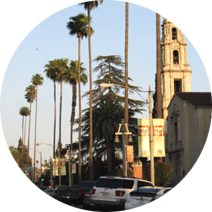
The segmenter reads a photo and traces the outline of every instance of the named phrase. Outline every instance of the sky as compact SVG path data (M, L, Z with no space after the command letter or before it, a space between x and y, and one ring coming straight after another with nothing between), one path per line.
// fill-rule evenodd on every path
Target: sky
M81 1L65 1L61 2L46 0L45 3L39 0L30 2L22 0L18 3L13 0L8 0L6 4L1 2L1 16L2 24L3 32L1 42L1 57L3 61L1 75L1 84L0 109L2 130L1 135L2 140L6 143L5 150L10 146L17 146L22 133L22 118L19 114L20 108L24 106L30 107L24 97L25 93L25 88L30 85L31 77L38 73L44 77L44 82L42 86L39 86L38 93L37 143L52 143L53 137L53 84L43 73L45 64L50 60L61 58L68 58L69 60L77 60L78 54L77 40L76 36L70 36L66 25L69 20L69 17L78 15L80 13L87 13L82 6L77 5L68 7ZM129 1L137 4L129 4L129 75L133 80L132 84L136 86L140 86L146 91L150 85L153 90L155 88L156 58L155 10L161 14L161 22L163 16L171 21L182 31L186 38L188 62L192 71L192 92L210 92L210 84L208 74L211 66L208 57L205 53L210 45L208 28L202 20L206 21L210 14L206 12L196 18L194 12L200 6L195 2L193 4L194 10L190 11L190 5L185 4L184 9L176 4L174 12L171 5L165 4L169 1L160 1L167 6L165 10L157 1L139 1L142 6L137 5L138 1ZM92 57L111 55L121 55L124 61L125 3L120 1L113 1L105 0L103 4L91 12L92 20L92 26L95 32L91 39ZM62 141L63 145L70 143L69 136L72 90L70 85L64 84L63 88L62 131ZM88 41L85 37L81 43L81 60L88 72ZM48 160L52 155L52 146L42 145L36 148L42 152L42 158ZM32 110L30 146L33 148L34 142L34 129L35 103L33 103ZM57 86L57 120L59 120L59 83ZM88 99L82 98L82 109L87 108ZM82 95L90 89L88 84L82 87ZM142 115L137 114L137 118L148 118L148 111ZM207 8L207 1L203 1L205 10L209 12ZM130 97L140 100L140 96L134 95ZM92 62L92 69L98 64ZM96 80L96 74L93 74L93 80ZM143 98L147 98L147 94L143 93ZM76 119L78 116L78 110L76 107ZM58 122L57 125L57 134L56 138L58 139ZM73 138L76 140L78 136L76 133ZM33 158L33 151L29 151L32 158ZM181 11L180 17L176 10ZM204 36L204 38L199 41L200 36ZM186 3L180 0L179 3ZM36 158L39 160L39 153ZM189 15L185 15L189 11Z

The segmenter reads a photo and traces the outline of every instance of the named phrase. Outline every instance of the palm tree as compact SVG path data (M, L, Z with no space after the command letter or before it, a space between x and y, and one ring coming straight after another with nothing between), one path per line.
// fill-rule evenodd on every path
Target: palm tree
M69 30L69 34L72 35L77 35L78 41L78 82L80 82L80 75L81 77L80 71L81 57L80 59L81 53L81 39L83 39L83 37L87 37L88 29L88 17L84 14L80 14L78 15L70 18L71 21L67 23L67 26ZM81 90L80 83L78 83L78 87L79 105L79 155L78 176L78 180L81 181ZM91 34L93 31L91 27L91 29Z
M35 85L34 87L34 85L30 85L25 89L26 95L25 93L25 97L30 104L29 117L29 122L28 137L28 143L27 148L28 146L27 160L28 165L29 163L29 156L30 140L30 132L31 116L31 105L35 99L36 95Z
M43 84L43 77L39 74L37 74L33 76L31 80L31 82L35 87L36 85L36 97L35 95L36 103L35 119L35 128L34 143L34 166L35 168L36 152L36 138L37 122L37 107L38 97L37 99L38 95L38 86ZM35 171L34 173L34 183L35 181Z
M63 86L64 74L67 69L68 69L67 62L68 64L68 59L55 59L54 61L55 65L55 69L59 74L59 80L57 77L57 81L61 82L60 83L60 110L59 127L59 142L61 145L61 126L62 110L62 100ZM59 186L61 186L61 182L60 167L60 162L59 163ZM59 149L59 160L60 160L61 146L60 144Z
M56 60L52 60L54 61L48 61L50 62L43 67L47 68L43 71L46 73L47 78L48 78L53 81L54 85L54 122L53 139L53 158L55 158L55 148L56 132L56 81L59 81L59 74L56 67Z
M85 10L89 11L88 12L88 39L89 57L89 77L90 95L90 99L89 103L90 107L90 129L89 136L90 134L89 140L90 164L90 172L89 174L90 180L93 180L93 154L92 150L93 140L93 134L92 129L93 131L92 114L92 99L93 101L92 94L92 65L91 60L92 62L91 51L91 25L91 20L90 11L96 7L96 8L98 7L98 3L102 4L103 2L103 0L99 0L97 1L90 1L82 3L80 3L80 5L84 5Z
M29 114L29 108L27 107L22 107L21 109L20 107L19 113L22 117L23 115L22 120L22 140L24 144L24 136L25 138L24 134L25 130L24 129L24 121L25 123L25 127L26 125L26 118Z
M114 175L115 173L115 149L114 144L115 132L117 131L119 124L121 120L124 116L124 113L123 108L116 99L112 98L102 97L98 104L96 106L93 110L94 136L94 140L96 140L98 144L102 143L102 140L104 140L104 144L106 144L107 160L107 174L110 175ZM86 111L85 116L83 118L84 124L83 128L87 131L88 131L90 126L89 125L88 119L90 111ZM101 149L102 149L102 145L97 147Z
M68 68L64 74L64 80L66 83L70 83L72 86L72 92L73 90L72 99L72 111L70 121L71 124L70 137L71 150L73 153L73 126L75 118L75 112L76 102L77 92L78 74L78 62L77 60L75 61L72 60L70 63L70 67ZM85 85L87 82L87 75L84 73L86 69L82 66L83 64L82 62L80 65L81 74L80 78L82 83Z

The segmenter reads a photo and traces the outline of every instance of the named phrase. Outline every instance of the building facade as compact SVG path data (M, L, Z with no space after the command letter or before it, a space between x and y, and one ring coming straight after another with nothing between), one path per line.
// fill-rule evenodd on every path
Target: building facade
M166 143L166 161L173 163L172 184L175 185L188 173L195 163L199 156L203 148L206 141L210 126L211 120L212 105L211 100L211 93L191 92L186 92L182 93L175 93L168 107L168 111L167 124L168 129Z

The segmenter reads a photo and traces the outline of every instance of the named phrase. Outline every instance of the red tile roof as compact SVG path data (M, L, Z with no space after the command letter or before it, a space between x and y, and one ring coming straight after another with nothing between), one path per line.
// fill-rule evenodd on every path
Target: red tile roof
M185 101L189 101L192 105L197 106L212 106L211 93L212 92L182 92L178 93L175 93L178 97Z

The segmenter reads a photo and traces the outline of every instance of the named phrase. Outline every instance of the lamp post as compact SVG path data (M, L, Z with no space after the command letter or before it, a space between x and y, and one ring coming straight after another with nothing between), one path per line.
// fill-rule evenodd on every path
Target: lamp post
M72 172L72 157L73 159L72 149L71 151L69 146L65 156L66 157L68 158L68 165L69 179L69 187L71 187L72 183L72 174L71 176Z
M149 105L149 121L150 143L150 150L151 168L151 181L153 185L155 184L154 173L154 150L153 135L153 131L152 114L152 92L150 86L148 91L140 91L143 92L148 92L148 98L147 102ZM126 88L131 89L137 91L139 91L136 89L127 87L123 85L106 83L101 83L100 86L101 89L105 89L105 88L113 86L117 86ZM126 160L126 150L124 147L123 150L125 153L123 153L125 156L125 160ZM123 162L125 169L126 169L126 162L125 163ZM124 174L126 174L126 171L127 170L124 170ZM124 134L121 135L124 136L126 135ZM121 137L123 138L125 137ZM124 175L126 176L128 175Z
M51 186L52 188L52 161L50 157L50 169L51 173L50 174ZM54 147L55 145L50 144L46 143L36 143L36 146L41 146L39 145L44 144ZM59 168L59 185L61 186L61 180L60 169L61 168ZM59 152L59 149L56 150ZM59 164L59 166L60 167L60 163ZM41 172L42 174L42 169ZM59 161L58 159L58 163Z
M129 132L128 128L128 124L124 123L124 119L123 118L120 125L119 123L119 127L118 132L115 133L116 137L115 135L115 142L119 142L118 135L122 135L122 141L123 157L123 176L126 176L127 178L127 166L126 151L125 136L125 135L129 135L129 140L127 141L132 142L132 132Z

